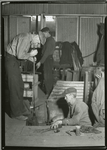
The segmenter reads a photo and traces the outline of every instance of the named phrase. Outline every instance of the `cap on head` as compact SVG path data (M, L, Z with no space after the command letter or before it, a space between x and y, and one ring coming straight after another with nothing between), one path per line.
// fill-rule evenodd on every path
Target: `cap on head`
M62 97L63 95L65 98L66 94L72 93L76 93L75 94L77 93L77 89L76 89L72 87L67 89L62 93Z
M50 29L47 27L45 27L41 29L41 32L50 32Z

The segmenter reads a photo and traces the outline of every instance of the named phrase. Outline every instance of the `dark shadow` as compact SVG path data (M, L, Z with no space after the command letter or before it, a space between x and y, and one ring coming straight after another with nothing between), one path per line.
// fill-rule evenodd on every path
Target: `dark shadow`
M5 89L5 104L4 102L5 106L5 112L10 118L10 105L9 94L9 90L7 89Z
M97 44L96 50L94 56L93 57L93 61L96 62L97 60L96 56L99 48L101 38L102 34L100 33L101 25L99 24L97 24L97 34L99 38Z
M89 97L88 105L89 109L89 117L91 121L92 125L94 125L95 121L95 117L93 112L91 104L92 102L92 98L93 92L90 92Z
M69 107L64 97L61 97L63 98L58 99L56 103L59 108L62 109L65 119L68 115L69 109Z

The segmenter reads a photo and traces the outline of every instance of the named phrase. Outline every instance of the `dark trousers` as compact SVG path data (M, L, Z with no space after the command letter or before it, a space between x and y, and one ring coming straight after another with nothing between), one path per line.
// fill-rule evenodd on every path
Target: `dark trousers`
M26 111L23 103L23 97L24 85L21 74L19 67L19 64L17 59L13 56L7 53L6 57L5 58L5 69L7 77L9 92L10 107L11 117L16 117L21 115Z
M44 82L46 89L46 93L49 94L50 94L51 91L53 87L54 81L52 67L53 69L53 60L52 56L49 56L44 63L43 69L44 71Z

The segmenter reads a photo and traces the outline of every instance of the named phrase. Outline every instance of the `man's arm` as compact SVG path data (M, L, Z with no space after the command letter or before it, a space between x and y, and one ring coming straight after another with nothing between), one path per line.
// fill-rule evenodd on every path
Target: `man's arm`
M82 109L78 106L76 106L75 111L72 118L68 119L66 119L62 120L62 124L65 125L78 125L80 121L81 117L83 113Z
M17 45L17 58L20 59L26 59L32 61L33 61L33 58L36 54L37 56L37 52L38 53L36 49L31 51L29 54L28 51L30 47L30 42L28 41L29 40L25 38L21 39L19 37L19 43Z

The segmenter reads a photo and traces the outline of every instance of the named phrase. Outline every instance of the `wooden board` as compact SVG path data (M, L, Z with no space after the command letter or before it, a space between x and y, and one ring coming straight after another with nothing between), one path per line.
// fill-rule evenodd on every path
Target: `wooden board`
M84 81L59 81L61 80L57 81L57 82L54 87L48 99L48 101L56 101L64 91L64 90L68 88L73 87L77 89L77 99L79 99L83 101L84 93ZM89 94L90 84L91 86L90 82L88 82L87 95Z

